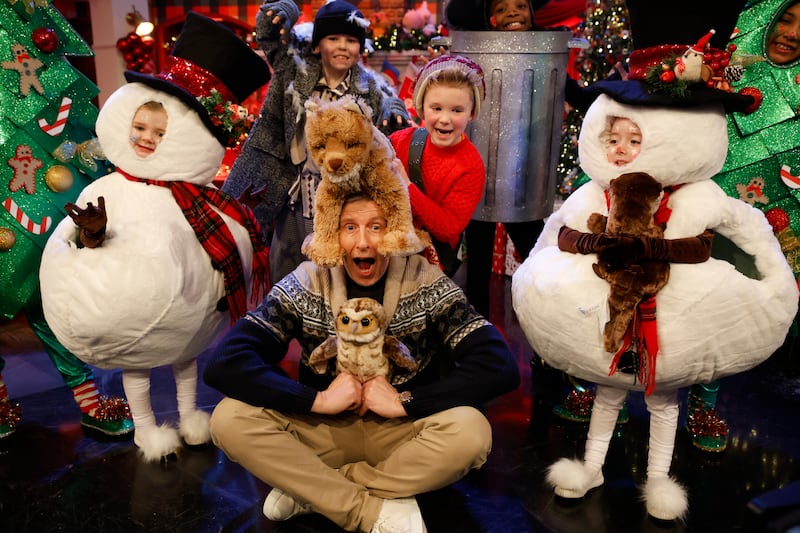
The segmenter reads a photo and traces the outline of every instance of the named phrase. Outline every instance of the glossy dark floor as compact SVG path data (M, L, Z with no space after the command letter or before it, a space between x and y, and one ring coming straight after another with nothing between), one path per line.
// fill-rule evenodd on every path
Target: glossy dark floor
M572 506L554 497L543 481L543 470L558 457L581 455L587 426L562 421L552 415L552 406L563 398L566 387L560 373L529 365L533 355L511 312L508 278L492 277L492 320L504 330L524 376L520 389L496 401L487 411L494 428L494 449L485 467L447 489L417 497L430 532L661 532L800 531L800 383L800 354L785 348L753 371L723 380L718 407L730 424L730 448L719 455L694 450L685 431L678 434L672 472L689 488L690 513L686 523L664 524L648 519L636 491L645 471L648 422L641 395L633 394L629 401L631 421L620 428L611 445L605 469L605 485ZM172 532L328 532L340 530L319 515L304 516L279 524L268 522L260 512L268 488L214 448L185 450L174 463L148 465L139 460L133 441L101 442L84 436L79 424L79 412L66 388L24 321L0 323L0 350L7 363L3 374L12 397L25 409L17 433L0 444L0 532L80 531L85 532L167 531ZM171 373L165 367L154 370L153 403L160 420L175 419L176 411ZM96 372L103 392L121 393L120 372ZM210 412L221 396L201 383L198 404ZM772 492L787 502L776 507L769 498Z

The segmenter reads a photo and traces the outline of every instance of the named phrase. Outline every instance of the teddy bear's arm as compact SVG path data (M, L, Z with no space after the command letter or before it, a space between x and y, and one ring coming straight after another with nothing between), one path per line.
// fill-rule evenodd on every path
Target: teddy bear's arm
M587 226L591 233L597 234L606 231L608 217L599 213L592 213L587 220Z

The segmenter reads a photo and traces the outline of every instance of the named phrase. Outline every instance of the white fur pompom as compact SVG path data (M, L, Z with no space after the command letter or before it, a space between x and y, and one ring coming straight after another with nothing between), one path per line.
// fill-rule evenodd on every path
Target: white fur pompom
M186 415L181 416L179 432L185 443L190 446L195 446L204 444L209 442L211 438L210 434L209 425L210 415L204 411L198 410L194 410Z
M139 448L143 458L147 462L156 462L169 455L176 452L180 448L181 444L177 430L165 423L159 426L147 427L136 427L134 441Z
M604 483L603 475L601 470L591 468L578 459L572 459L562 458L548 468L546 479L549 484L554 487L555 494L562 497L574 499L583 497L590 489L600 486Z
M688 510L688 499L686 489L672 478L666 477L660 477L656 478L649 478L642 488L642 497L645 503L648 514L657 519L669 521L684 518Z

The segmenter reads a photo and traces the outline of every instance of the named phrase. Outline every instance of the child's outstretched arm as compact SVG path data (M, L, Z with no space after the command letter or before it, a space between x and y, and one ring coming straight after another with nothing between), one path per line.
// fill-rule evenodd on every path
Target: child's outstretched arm
M299 9L293 0L283 0L269 1L263 3L256 18L256 37L264 53L268 53L279 43L285 45L289 42L292 28L300 16Z

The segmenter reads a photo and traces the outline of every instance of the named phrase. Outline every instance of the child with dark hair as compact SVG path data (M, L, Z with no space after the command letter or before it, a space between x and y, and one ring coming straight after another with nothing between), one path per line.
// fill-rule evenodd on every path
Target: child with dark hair
M548 0L491 0L487 2L483 0L451 0L446 7L446 19L452 28L473 31L489 30L508 31L527 31L536 30L534 19L534 10L546 4ZM489 285L488 281L492 271L492 250L498 221L485 221L473 219L469 221L465 234L468 262L466 277L466 291L468 298L475 308L485 316L489 316ZM544 225L543 219L520 222L505 222L504 227L518 254L523 260L533 247ZM474 13L483 13L483 17L476 17Z
M498 30L503 31L524 31L537 29L534 25L534 11L544 6L550 0L491 0L487 2L483 0L450 0L446 6L445 19L448 27L461 30L470 31ZM524 21L522 25L527 27L510 27L503 23L504 15L512 12L517 13L527 20L527 25ZM484 16L475 16L480 13Z
M273 228L270 255L271 279L276 282L305 260L301 250L302 241L313 231L314 196L321 175L307 154L304 130L306 101L314 95L328 102L349 93L361 99L372 109L374 122L388 133L410 124L410 117L404 104L382 78L361 66L360 61L369 22L356 7L343 0L332 0L322 6L315 17L311 40L303 39L293 27L301 14L293 0L264 1L257 17L256 36L275 73L259 116L223 187L224 191L252 202L256 216L266 232Z
M767 40L766 53L767 57L773 62L778 65L787 65L796 61L800 58L800 1L796 1L788 4L770 30Z

